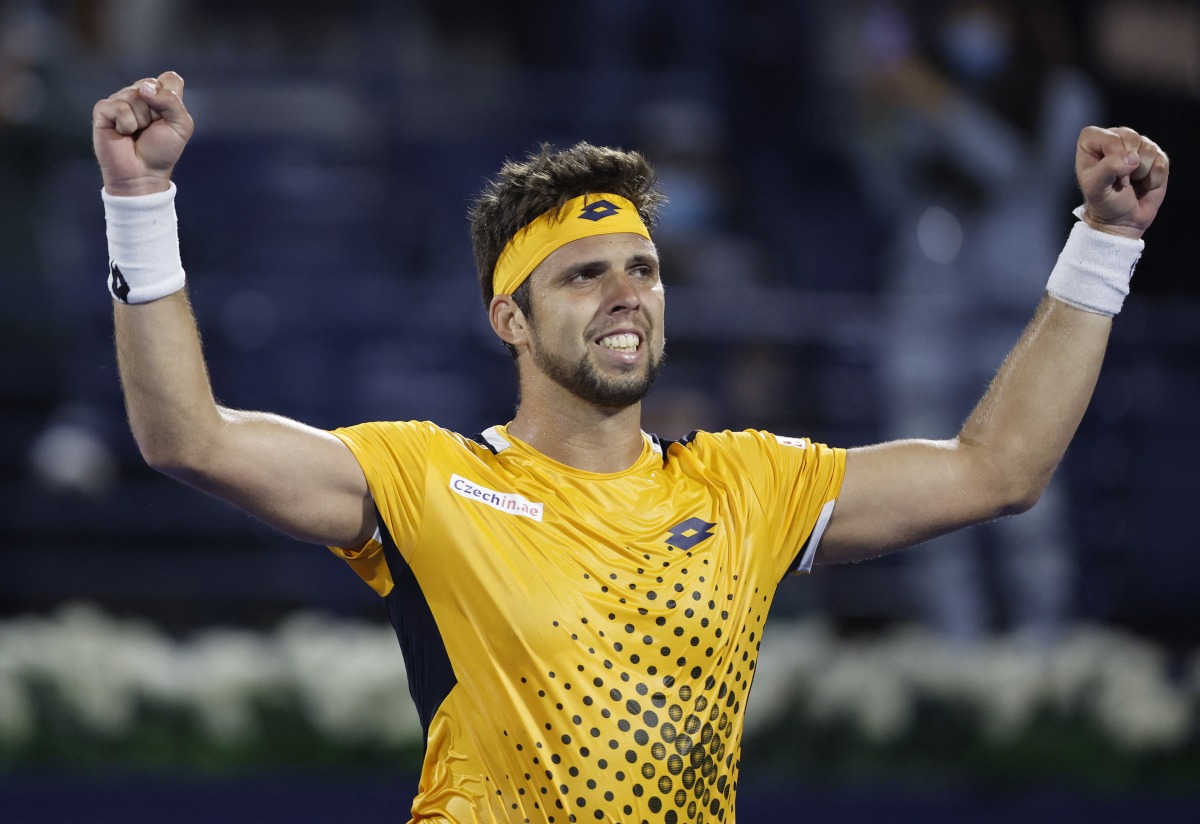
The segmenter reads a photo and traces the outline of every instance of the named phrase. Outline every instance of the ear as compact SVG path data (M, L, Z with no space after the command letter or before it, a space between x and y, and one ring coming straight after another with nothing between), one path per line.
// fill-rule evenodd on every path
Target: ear
M495 295L489 305L489 320L496 335L504 342L516 348L522 345L528 340L528 322L522 311L510 295Z

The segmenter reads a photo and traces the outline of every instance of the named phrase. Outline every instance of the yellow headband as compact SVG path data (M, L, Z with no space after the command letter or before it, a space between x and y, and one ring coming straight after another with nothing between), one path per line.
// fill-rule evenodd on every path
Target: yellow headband
M591 236L630 232L650 239L650 235L633 204L627 199L614 194L594 193L576 197L559 208L552 208L518 231L501 252L493 273L493 294L512 294L529 276L538 265L557 249L572 241Z

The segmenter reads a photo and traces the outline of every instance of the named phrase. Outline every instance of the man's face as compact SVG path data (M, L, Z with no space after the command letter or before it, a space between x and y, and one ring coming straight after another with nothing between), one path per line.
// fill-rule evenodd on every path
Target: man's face
M656 249L651 242L636 234L624 233L583 238L562 246L545 259L530 276L531 309L529 349L534 365L541 375L585 401L604 408L623 408L639 402L648 392L662 366L664 355L664 298Z

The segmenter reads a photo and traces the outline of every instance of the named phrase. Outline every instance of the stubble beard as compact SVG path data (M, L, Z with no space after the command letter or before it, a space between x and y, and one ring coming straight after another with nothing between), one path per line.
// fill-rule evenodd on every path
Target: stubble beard
M655 353L651 351L644 369L613 377L602 375L586 351L578 361L572 362L548 350L538 343L530 349L535 365L549 378L581 399L598 407L614 409L624 408L640 402L648 393L660 372L665 359L665 352Z

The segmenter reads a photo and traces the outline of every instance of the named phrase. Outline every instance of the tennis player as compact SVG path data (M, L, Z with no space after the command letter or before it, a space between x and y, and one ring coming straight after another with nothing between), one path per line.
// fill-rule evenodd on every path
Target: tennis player
M364 423L328 433L273 414L230 409L215 403L186 291L176 231L172 170L193 131L180 75L169 72L134 83L95 105L93 131L104 187L118 359L131 427L144 457L154 468L234 504L296 539L330 546L381 596L397 633L427 741L412 819L419 822L733 822L743 719L768 609L781 578L814 565L864 559L1032 506L1052 475L1090 400L1112 324L1166 189L1169 160L1153 141L1129 129L1086 128L1078 140L1076 172L1085 203L1030 323L957 436L944 440L908 440L846 450L761 431L699 432L672 443L641 431L641 402L663 363L666 295L651 228L661 196L641 155L583 144L506 163L471 208L473 242L490 324L517 362L519 405L512 420L470 437L417 420Z

